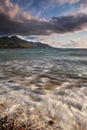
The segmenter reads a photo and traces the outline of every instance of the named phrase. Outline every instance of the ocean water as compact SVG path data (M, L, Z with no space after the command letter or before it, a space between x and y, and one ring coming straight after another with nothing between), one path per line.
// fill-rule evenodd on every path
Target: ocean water
M24 107L26 111L33 112L34 114L37 113L43 116L42 120L55 119L55 125L51 126L47 126L46 128L56 130L60 129L59 128L59 127L64 130L74 130L72 129L79 130L87 130L87 50L85 49L4 49L0 50L0 103L5 103L8 109L4 109L4 113L12 113L13 111L17 111L18 109ZM26 114L27 115L23 117L25 121L26 120L28 119L28 115ZM28 113L26 112L22 110L22 113ZM3 113L0 113L1 117Z
M2 77L5 81L5 78L15 77L16 79L16 76L20 78L22 76L24 77L38 75L36 76L45 75L49 77L49 78L51 77L57 79L74 80L72 79L79 80L86 80L87 78L87 50L85 49L12 49L14 50L11 49L7 50L0 50L0 75L2 80Z

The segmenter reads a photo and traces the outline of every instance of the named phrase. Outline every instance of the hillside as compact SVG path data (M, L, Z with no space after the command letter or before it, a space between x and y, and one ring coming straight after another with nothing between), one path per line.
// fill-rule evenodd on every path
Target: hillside
M15 36L11 37L1 37L0 40L0 48L49 48L49 46L51 49L51 46L50 46L49 45L38 42L29 42L21 39Z

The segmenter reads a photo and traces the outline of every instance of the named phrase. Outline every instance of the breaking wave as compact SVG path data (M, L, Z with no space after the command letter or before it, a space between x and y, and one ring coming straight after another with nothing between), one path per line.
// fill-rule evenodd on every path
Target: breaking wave
M61 50L61 51L56 49L46 50L43 49L40 51L36 49L26 50L17 50L15 53L15 50L10 50L9 52L6 50L2 50L0 53L0 109L0 125L3 124L2 119L6 119L8 127L9 125L9 124L7 120L10 120L10 126L11 126L12 120L16 120L15 124L17 128L18 127L23 123L28 122L28 127L32 129L51 130L87 130L87 60L86 58L87 54L86 50Z

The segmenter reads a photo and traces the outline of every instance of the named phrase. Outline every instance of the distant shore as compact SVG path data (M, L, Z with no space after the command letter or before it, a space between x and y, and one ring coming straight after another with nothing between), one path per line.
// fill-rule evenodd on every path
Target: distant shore
M13 48L11 49L20 48L20 49L23 48L52 48L52 47L46 44L38 42L34 42L30 41L30 42L23 40L15 36L11 36L13 37L0 37L0 50L1 48L4 49L8 49Z

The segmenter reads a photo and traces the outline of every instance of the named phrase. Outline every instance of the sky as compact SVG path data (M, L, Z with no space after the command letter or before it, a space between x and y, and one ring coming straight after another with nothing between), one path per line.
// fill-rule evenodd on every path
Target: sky
M87 0L0 0L0 36L17 36L20 38L30 41L38 42L42 42L50 45L54 47L65 48L87 48Z

